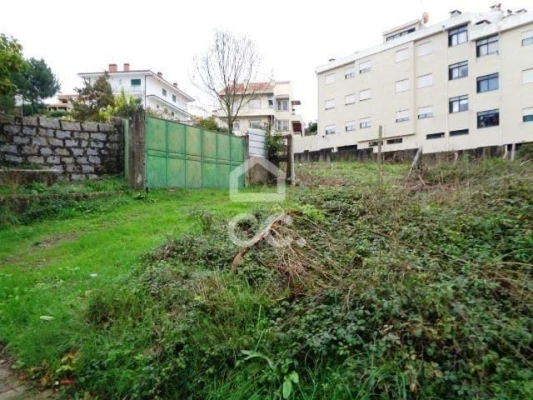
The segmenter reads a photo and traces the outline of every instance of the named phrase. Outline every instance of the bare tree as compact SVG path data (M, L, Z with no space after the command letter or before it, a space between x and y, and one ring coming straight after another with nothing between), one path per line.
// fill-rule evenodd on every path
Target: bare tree
M262 74L262 64L263 60L252 41L245 36L237 36L229 32L217 30L214 34L214 39L206 53L194 58L195 70L193 77L193 84L213 99L218 106L227 123L229 132L233 134L233 124L243 110L256 94L264 92L272 84L272 74Z

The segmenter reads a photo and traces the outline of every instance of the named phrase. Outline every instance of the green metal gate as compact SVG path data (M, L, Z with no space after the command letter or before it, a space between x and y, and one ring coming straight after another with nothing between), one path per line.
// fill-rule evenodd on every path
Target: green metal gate
M230 172L244 162L244 139L230 135L206 130L152 117L145 117L145 158L146 188L229 188L230 180ZM239 185L244 187L244 175L239 178Z

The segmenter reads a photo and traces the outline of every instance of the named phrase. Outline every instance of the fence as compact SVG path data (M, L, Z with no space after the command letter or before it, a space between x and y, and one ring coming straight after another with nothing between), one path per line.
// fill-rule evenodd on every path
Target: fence
M210 131L174 122L151 117L145 117L143 113L138 112L130 123L129 136L126 140L128 157L126 168L129 170L130 182L134 188L229 188L230 180L230 172L244 162L245 152L244 139L219 132ZM244 187L244 176L240 176L239 185Z

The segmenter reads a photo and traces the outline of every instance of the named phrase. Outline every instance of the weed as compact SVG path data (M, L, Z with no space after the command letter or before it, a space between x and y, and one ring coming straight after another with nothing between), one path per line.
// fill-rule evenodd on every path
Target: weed
M277 224L271 235L295 239L287 247L275 248L261 241L248 251L234 274L229 268L239 249L230 240L226 232L227 217L243 211L243 207L228 203L207 192L189 193L186 203L182 192L170 200L155 192L156 203L131 201L115 204L110 201L86 215L88 220L102 222L115 214L112 225L125 218L150 217L128 225L128 231L114 230L113 236L129 238L124 249L103 234L88 247L99 246L93 253L84 248L85 260L66 262L47 279L17 274L13 267L3 274L6 290L0 297L4 310L1 315L0 333L23 360L26 370L38 364L47 373L76 381L66 393L73 396L87 391L104 398L271 399L292 398L315 399L414 399L529 398L533 396L531 357L533 323L532 312L533 218L532 165L494 160L485 162L435 166L424 173L425 190L412 190L399 182L405 166L386 167L386 184L378 191L371 187L377 171L366 165L315 166L307 169L319 173L322 184L290 191L290 202L282 206L292 218L292 225ZM170 219L179 218L179 228L162 245L135 264L145 232L158 229L158 239L171 230ZM82 264L84 273L99 266L107 278L90 284L71 286L80 279L73 266ZM340 171L351 184L340 184L330 177ZM24 328L28 323L47 347L36 344L36 334ZM262 221L269 210L260 209L253 212ZM42 315L54 316L54 320L34 322ZM250 223L244 236L258 229ZM58 294L67 295L68 301L57 302ZM125 257L118 260L108 246ZM117 210L133 210L118 217ZM161 244L152 237L150 245Z

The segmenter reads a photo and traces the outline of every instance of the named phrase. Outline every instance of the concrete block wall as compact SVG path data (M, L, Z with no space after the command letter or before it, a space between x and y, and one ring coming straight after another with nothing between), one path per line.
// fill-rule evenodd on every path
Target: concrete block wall
M124 141L120 119L111 124L91 122L77 122L52 119L31 117L17 118L0 115L0 165L13 166L32 166L42 169L52 169L60 172L60 179L74 181L93 179L99 176L108 174L113 175L122 173L124 168Z

